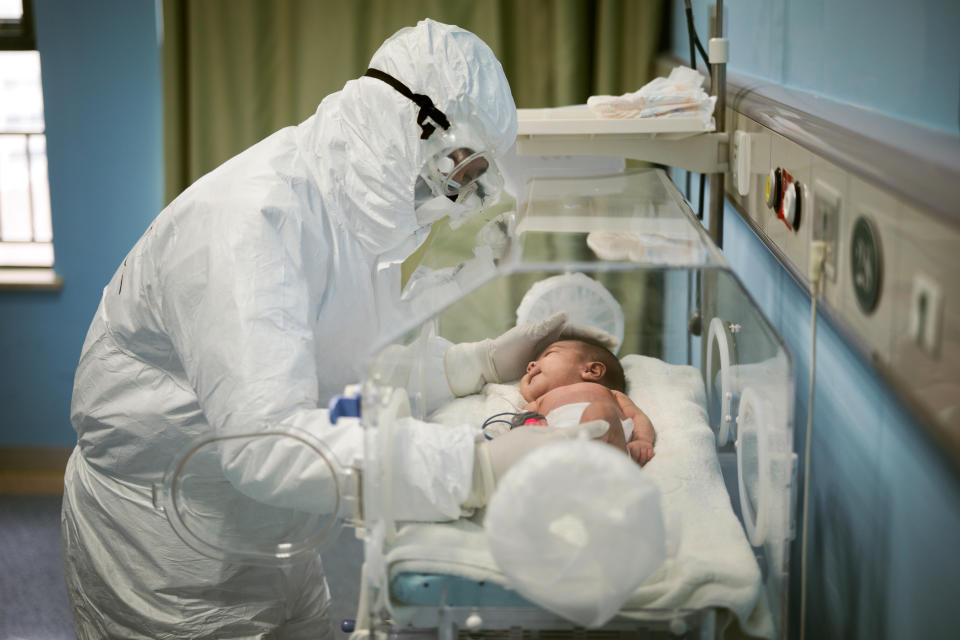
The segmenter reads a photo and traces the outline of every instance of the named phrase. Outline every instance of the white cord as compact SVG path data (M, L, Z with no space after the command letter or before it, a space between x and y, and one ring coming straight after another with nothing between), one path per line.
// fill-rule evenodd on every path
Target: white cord
M810 479L812 434L814 405L816 346L817 302L820 290L820 284L825 264L826 252L826 243L822 241L815 241L811 243L809 277L811 285L811 338L808 406L808 418L805 437L802 528L801 555L801 595L800 618L800 640L805 638L807 582L807 563Z

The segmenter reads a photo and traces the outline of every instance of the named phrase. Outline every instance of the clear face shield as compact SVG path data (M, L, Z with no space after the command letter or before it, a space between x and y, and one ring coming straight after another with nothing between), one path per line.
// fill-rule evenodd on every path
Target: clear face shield
M386 83L420 107L417 119L424 147L424 164L419 177L426 189L421 189L419 182L416 187L417 217L421 224L427 225L446 215L450 217L451 226L455 228L470 216L498 200L503 187L503 179L495 164L491 150L495 148L483 135L479 128L471 125L469 114L459 121L451 122L443 112L437 109L430 97L413 92L401 81L382 71L370 68L364 75ZM435 197L428 201L425 195L427 189Z
M455 205L447 208L446 214L450 217L451 225L455 228L464 222L467 218L481 210L494 204L499 198L502 191L504 182L491 153L479 145L472 146L458 145L453 136L445 135L439 137L450 144L440 145L432 149L421 172L421 177L436 197L445 197Z

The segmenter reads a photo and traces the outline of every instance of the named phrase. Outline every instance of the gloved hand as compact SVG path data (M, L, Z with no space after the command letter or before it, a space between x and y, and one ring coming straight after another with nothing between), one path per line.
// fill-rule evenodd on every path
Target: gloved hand
M497 338L453 345L445 352L444 365L449 388L457 397L477 392L488 382L504 382L520 378L526 370L527 364L535 358L546 345L558 339L565 324L567 316L565 312L559 312L541 321L519 325L507 331Z
M528 454L545 445L564 440L577 438L592 439L605 435L611 426L604 420L595 420L585 423L563 427L525 426L516 427L492 440L479 442L475 448L475 454L472 485L463 507L471 509L483 506L488 502L500 480L515 463Z

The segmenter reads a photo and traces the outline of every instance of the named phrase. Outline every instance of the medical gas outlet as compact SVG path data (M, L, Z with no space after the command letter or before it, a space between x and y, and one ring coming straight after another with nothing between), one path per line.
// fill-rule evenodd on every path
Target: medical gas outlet
M801 223L801 215L803 203L803 186L786 170L779 167L770 170L765 186L766 204L791 231L798 231Z

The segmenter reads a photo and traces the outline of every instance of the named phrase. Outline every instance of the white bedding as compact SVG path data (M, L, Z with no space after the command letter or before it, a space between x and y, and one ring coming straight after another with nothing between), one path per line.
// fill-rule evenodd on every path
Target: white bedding
M641 618L646 615L637 609L721 608L720 626L727 629L729 637L744 632L757 637L773 637L772 620L762 587L760 571L739 521L734 514L722 478L714 444L714 436L707 423L702 380L697 368L671 365L654 358L632 355L623 358L631 398L650 418L658 432L654 457L643 469L660 490L670 554L663 566L634 591L621 613ZM511 587L491 556L482 527L467 519L445 524L414 523L403 526L385 554L390 578L404 572L426 572L453 575L476 580L488 580ZM458 423L468 421L478 424L497 411L514 410L519 394L508 385L488 385L485 393L454 400L431 417L432 421Z

